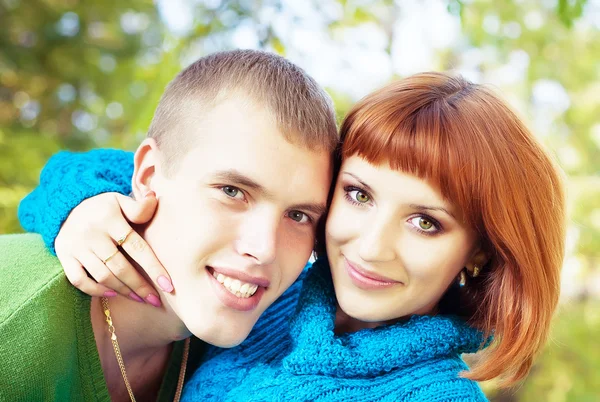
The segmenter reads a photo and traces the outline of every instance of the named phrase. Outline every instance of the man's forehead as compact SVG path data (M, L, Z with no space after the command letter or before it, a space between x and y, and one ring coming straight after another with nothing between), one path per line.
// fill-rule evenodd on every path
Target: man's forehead
M331 155L326 151L309 150L301 145L288 142L270 119L254 116L250 125L249 121L225 122L221 125L214 123L204 135L200 133L199 141L186 152L181 168L186 171L185 176L195 176L199 181L236 185L260 191L264 197L311 202L326 200L331 180ZM207 129L203 123L197 130Z
M305 150L314 151L328 148L322 143L323 139L298 129L302 126L298 116L298 121L291 120L283 121L264 100L258 100L242 90L228 90L215 97L214 101L207 105L203 104L202 114L194 113L196 107L189 106L190 110L186 114L185 120L191 135L196 137L207 145L215 145L248 139L259 142L270 141L274 135L289 144Z
M329 171L333 163L332 155L324 150L310 150L300 144L290 143L275 127L270 129L259 129L251 131L234 130L224 130L214 135L200 135L199 141L194 144L182 155L184 164L194 170L204 170L219 171L234 170L257 179L264 175L269 175L271 179L282 177L288 179L293 179L308 171L313 174L318 171Z

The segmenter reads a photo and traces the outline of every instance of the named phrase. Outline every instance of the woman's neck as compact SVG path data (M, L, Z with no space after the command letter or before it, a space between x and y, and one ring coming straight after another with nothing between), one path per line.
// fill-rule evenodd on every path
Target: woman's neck
M340 335L346 333L352 333L367 328L374 328L384 324L379 322L369 322L361 321L357 319L350 316L344 312L338 304L336 309L335 324L334 331L336 335Z
M338 303L336 306L336 311L334 333L337 335L356 332L366 328L375 328L384 325L390 325L402 321L408 320L410 316L401 317L381 322L368 322L362 321L350 316L343 311ZM438 310L435 306L426 312L428 313L418 315L437 315Z

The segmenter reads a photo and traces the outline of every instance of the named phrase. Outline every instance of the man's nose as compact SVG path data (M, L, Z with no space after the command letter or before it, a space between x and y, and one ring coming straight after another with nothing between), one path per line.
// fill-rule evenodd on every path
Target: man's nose
M236 242L236 251L241 255L253 259L255 264L262 265L266 265L272 263L276 257L279 227L281 220L280 214L263 207L250 212L239 229L238 238Z

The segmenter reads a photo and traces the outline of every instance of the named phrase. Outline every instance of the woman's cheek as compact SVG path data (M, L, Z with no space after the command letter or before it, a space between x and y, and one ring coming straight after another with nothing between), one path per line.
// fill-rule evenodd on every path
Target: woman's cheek
M411 233L406 235L402 247L402 252L404 264L412 277L430 281L431 283L444 282L457 276L462 268L465 252L461 244L451 237L442 236L430 238Z
M437 276L443 270L447 260L447 254L444 245L437 242L431 238L407 230L402 237L399 254L405 268L413 278L429 278L433 276Z
M338 200L332 205L326 224L326 229L327 241L332 241L338 243L352 238L359 228L361 223L361 217L345 205L341 204L344 200Z

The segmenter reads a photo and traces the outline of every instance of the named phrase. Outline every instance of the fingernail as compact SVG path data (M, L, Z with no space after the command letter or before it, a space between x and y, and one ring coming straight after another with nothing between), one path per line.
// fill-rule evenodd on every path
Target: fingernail
M150 191L146 193L144 197L147 198L154 197L154 198L156 197L156 193L154 191Z
M141 303L144 303L144 300L138 295L134 292L130 292L129 297L134 300Z
M147 301L152 305L156 307L160 307L161 305L160 299L155 295L154 294L150 294L144 299Z
M162 275L157 278L157 281L162 290L169 293L173 291L174 289L172 283L166 276Z
M111 290L107 291L106 290L103 294L103 296L108 298L117 296L117 293L115 291Z

